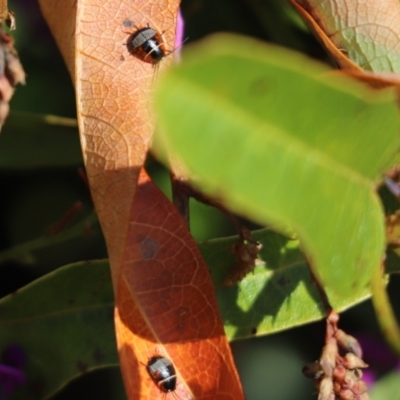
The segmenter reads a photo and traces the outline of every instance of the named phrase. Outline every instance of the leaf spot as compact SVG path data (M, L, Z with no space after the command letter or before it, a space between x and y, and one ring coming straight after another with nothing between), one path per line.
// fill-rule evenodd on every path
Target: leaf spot
M78 360L77 363L77 367L80 372L83 373L87 372L88 366L87 364L80 360Z
M282 287L283 287L287 286L290 282L290 280L286 278L283 276L277 280L278 285Z
M100 364L104 361L105 357L104 353L98 348L96 348L93 353L93 357L94 361L98 364Z
M259 96L264 96L268 91L268 83L266 78L265 77L261 77L257 79L250 83L249 89L250 95Z
M140 247L139 247L142 258L143 259L145 260L154 258L156 255L160 246L159 242L151 238L147 238L143 240L143 241L140 245Z
M123 26L129 28L133 27L134 25L133 21L132 21L129 19L125 19L123 22Z

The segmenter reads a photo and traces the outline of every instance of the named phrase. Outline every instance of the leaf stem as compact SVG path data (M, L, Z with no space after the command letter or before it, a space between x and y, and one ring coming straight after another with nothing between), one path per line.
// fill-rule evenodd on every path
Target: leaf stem
M392 308L386 291L384 276L382 276L381 268L376 268L371 280L372 300L374 306L377 319L384 336L387 342L396 353L400 356L400 331Z
M19 244L4 251L0 252L0 264L12 259L18 259L30 252L43 248L55 245L72 239L87 234L88 228L97 221L97 216L95 212L92 212L88 217L70 228L62 231L55 235L45 235L27 242Z

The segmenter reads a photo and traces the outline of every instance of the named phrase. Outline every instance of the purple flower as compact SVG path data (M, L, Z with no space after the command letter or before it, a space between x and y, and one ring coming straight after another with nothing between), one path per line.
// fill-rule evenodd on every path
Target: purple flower
M16 387L24 383L26 379L25 373L22 370L23 366L25 365L26 357L24 352L20 346L16 345L10 345L4 350L1 358L0 367L0 400L4 400L8 399Z
M395 368L400 372L400 361L380 339L366 334L356 335L362 347L364 355L363 360L370 365L368 369L363 372L363 379L367 384L370 389L380 376Z
M177 51L174 50L175 54L174 58L176 63L180 63L180 48L183 44L184 30L184 21L180 10L179 10L177 22L176 35L175 42L175 46L174 46Z

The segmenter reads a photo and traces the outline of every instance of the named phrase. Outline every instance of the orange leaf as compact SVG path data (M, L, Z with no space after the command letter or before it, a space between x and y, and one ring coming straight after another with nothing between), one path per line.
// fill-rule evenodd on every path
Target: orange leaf
M177 388L176 393L179 399L233 399L238 400L244 397L219 315L214 290L207 267L183 220L172 205L143 171L139 179L139 184L131 210L131 220L128 233L123 265L118 286L115 319L118 333L117 338L125 383L130 399L149 399L162 398L162 393L156 384L152 381L145 368L149 358L156 354L171 359L177 372Z
M172 205L142 171L138 191L136 185L140 168L143 164L154 128L151 101L154 67L132 56L128 51L126 42L131 33L126 26L133 25L141 27L149 25L163 34L166 50L172 50L176 16L179 2L175 0L169 2L147 1L88 0L56 2L52 0L40 0L42 10L58 43L72 77L76 89L79 127L85 164L92 195L106 240L109 254L116 300L115 320L121 364L129 399L153 399L165 395L149 376L145 368L149 358L156 354L170 358L177 371L177 395L181 399L243 399L241 387L219 315L214 291L207 268L184 223ZM161 63L162 68L171 62L170 58Z
M153 80L155 70L153 66L132 56L127 49L126 42L133 30L126 27L126 20L139 27L149 25L162 33L167 49L173 49L176 18L179 2L175 0L169 2L118 0L71 0L60 2L52 0L40 0L42 11L60 48L72 77L76 89L77 109L82 149L91 192L106 241L111 265L114 290L121 265L130 208L133 198L139 171L144 162L154 129L154 120L151 110L151 99ZM161 62L161 68L165 68L173 59L169 57Z

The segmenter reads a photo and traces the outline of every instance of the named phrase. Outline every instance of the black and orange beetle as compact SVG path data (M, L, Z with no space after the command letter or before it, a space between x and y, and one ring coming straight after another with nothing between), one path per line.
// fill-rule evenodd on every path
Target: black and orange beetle
M176 388L176 374L175 369L172 363L168 358L156 355L150 358L146 366L147 371L152 379L157 385L161 391L165 393L174 392Z
M129 52L136 57L142 61L155 65L159 63L163 58L171 53L166 51L163 39L161 34L151 27L147 26L147 27L138 29L129 37L126 44Z

